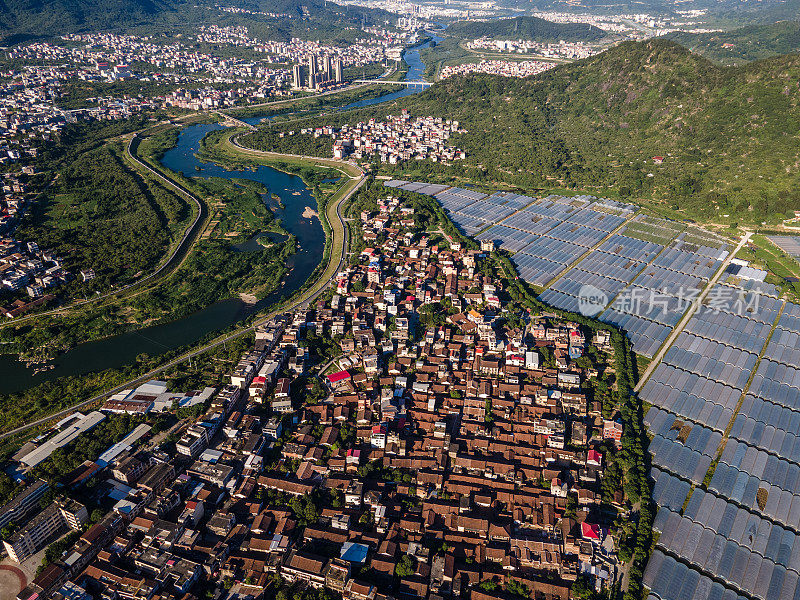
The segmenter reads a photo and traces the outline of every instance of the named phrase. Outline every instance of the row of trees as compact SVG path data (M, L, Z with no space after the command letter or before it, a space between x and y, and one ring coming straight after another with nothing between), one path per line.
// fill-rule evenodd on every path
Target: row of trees
M643 592L642 579L645 566L651 550L654 509L651 497L651 483L649 479L650 459L648 451L649 441L643 423L642 404L632 391L638 376L635 358L628 339L621 331L607 324L586 316L561 310L542 303L528 288L527 284L516 276L512 263L507 256L496 251L493 256L501 265L507 281L507 291L511 297L532 309L550 312L577 323L593 334L601 330L610 331L616 378L616 395L615 402L623 427L623 435L619 452L608 448L606 471L601 485L604 499L608 500L621 486L627 499L637 510L633 510L633 526L624 541L626 545L620 556L629 557L629 585L624 595L624 600L640 600Z

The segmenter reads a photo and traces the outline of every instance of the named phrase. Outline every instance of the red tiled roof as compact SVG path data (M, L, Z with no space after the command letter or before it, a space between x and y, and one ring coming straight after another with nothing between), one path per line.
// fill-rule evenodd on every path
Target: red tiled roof
M336 383L350 377L349 371L344 370L328 375L328 378L331 383Z
M582 522L581 525L581 534L584 539L594 540L600 542L600 529L599 525Z

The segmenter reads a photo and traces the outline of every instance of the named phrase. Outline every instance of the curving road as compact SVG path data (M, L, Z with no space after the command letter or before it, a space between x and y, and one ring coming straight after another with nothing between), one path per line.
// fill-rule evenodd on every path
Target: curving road
M175 366L237 338L247 334L279 314L307 306L324 292L342 266L346 259L349 240L348 230L341 212L342 207L366 181L365 173L359 168L360 175L349 179L336 194L341 196L334 199L326 211L333 237L330 254L326 268L313 285L289 304L275 309L258 319L253 324L232 333L224 335L207 344L186 353L134 379L125 382L68 408L0 434L0 440L15 435L33 427L51 422L82 408L100 401L120 391L134 387ZM178 189L183 189L180 185L145 165L149 169ZM293 155L294 157L317 161L316 157ZM353 165L349 163L341 163L352 170Z
M116 295L141 285L157 277L173 266L176 261L190 245L205 215L204 204L193 194L180 184L168 178L139 158L133 149L134 143L138 144L140 132L136 132L128 142L125 149L126 156L133 162L146 170L163 184L188 200L195 203L196 209L196 216L192 223L186 228L180 241L165 261L154 271L137 280L110 291L87 299L73 301L67 305L6 321L0 326L17 325L28 320L54 314L66 312ZM181 264L182 259L176 262Z

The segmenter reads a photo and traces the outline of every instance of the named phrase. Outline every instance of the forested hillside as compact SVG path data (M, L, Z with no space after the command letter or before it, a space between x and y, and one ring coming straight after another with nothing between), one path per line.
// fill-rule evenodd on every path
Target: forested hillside
M226 12L218 10L218 2L211 0L0 0L0 38L4 44L61 35L67 33L107 30L140 33L192 33L200 24L233 25L247 26L252 35L277 40L288 40L292 37L326 40L333 39L352 40L356 34L361 35L361 23L374 24L385 19L385 13L357 7L344 7L318 0L258 0L239 2L233 0L229 4L270 15Z
M109 29L123 26L136 26L153 19L158 15L177 11L184 4L182 0L4 0L0 4L0 30L4 38L15 36L22 38L72 32L86 28Z
M604 37L605 33L600 29L591 25L578 23L557 23L534 17L522 16L509 19L501 19L486 21L459 21L450 25L446 31L448 35L461 38L470 39L485 37L497 39L520 39L544 42L571 41L595 41Z
M557 182L579 187L616 187L626 196L662 198L672 206L688 209L693 215L712 218L728 214L751 220L800 208L800 189L796 186L800 159L800 55L783 56L738 67L719 67L671 42L659 40L639 43L626 43L592 58L556 68L525 80L489 76L455 77L405 100L412 113L442 115L460 120L469 132L452 142L469 153L468 163L487 178L497 177L534 184ZM663 165L654 165L653 156L664 156Z
M767 25L755 25L729 31L699 34L680 32L674 32L665 37L678 43L694 52L721 64L729 65L742 64L746 62L800 51L800 21L785 21Z
M526 79L484 75L452 77L419 94L366 110L327 116L319 123L353 123L373 116L379 118L407 107L414 116L434 115L459 120L468 133L452 137L449 143L466 151L467 159L449 167L427 161L415 161L397 168L397 175L469 177L476 181L492 182L502 180L527 188L564 186L601 193L619 191L622 197L662 203L668 208L684 210L687 217L730 223L775 220L800 207L800 189L797 185L800 157L800 55L782 56L737 67L720 67L668 40L654 40L640 43L627 42L594 57L559 67ZM652 157L663 157L663 164L656 164Z

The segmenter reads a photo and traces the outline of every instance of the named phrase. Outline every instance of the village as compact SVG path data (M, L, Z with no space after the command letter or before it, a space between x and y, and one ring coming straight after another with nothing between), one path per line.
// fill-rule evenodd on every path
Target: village
M447 144L451 134L464 133L464 129L459 127L459 122L430 116L412 119L409 112L404 109L399 116L387 115L385 122L371 119L367 122L354 125L344 125L339 128L329 126L300 129L298 135L311 135L316 138L331 137L333 157L339 159L347 157L357 159L374 156L384 163L397 164L411 159L438 162L465 159L465 152ZM279 137L296 135L295 131L279 132Z
M552 43L521 39L495 39L484 37L465 42L465 47L474 50L487 50L501 52L524 54L534 54L550 58L573 59L585 58L600 53L604 48L600 45L581 42L567 42L562 40L557 43Z
M270 597L372 599L397 598L570 598L570 587L578 579L597 591L615 583L620 569L610 514L625 514L624 492L603 486L604 473L622 438L622 426L589 391L614 381L609 331L592 334L575 323L524 307L509 298L492 261L493 243L467 244L427 230L415 202L390 195L360 212L360 245L328 291L308 308L280 315L256 330L253 346L243 354L227 378L194 392L169 391L167 382L153 381L110 397L94 411L69 416L15 453L11 470L25 489L0 510L6 553L20 564L66 533L74 541L17 595L18 600L113 598L246 598L269 590ZM65 474L53 460L122 419L132 430L105 451Z
M467 62L456 65L446 65L441 68L439 77L443 80L456 75L465 75L475 73L481 73L493 75L500 75L506 77L516 77L521 78L540 73L555 67L558 63L532 60L519 61L503 60L481 60L477 62Z
M7 48L0 71L0 153L2 188L0 195L0 314L13 319L54 299L53 290L74 277L62 268L62 259L46 248L39 248L40 240L17 240L15 231L41 192L50 183L35 179L43 169L36 166L43 149L57 142L66 128L101 121L122 121L163 111L214 111L295 96L300 86L294 73L303 64L320 64L326 69L313 89L335 90L351 84L343 78L343 69L388 64L386 60L397 60L408 35L372 27L356 44L340 45L295 39L285 42L254 40L243 27L202 26L194 37L183 41L109 33L66 34L59 42L39 41ZM228 52L199 51L190 42L225 48L242 48L264 56L256 59L238 57ZM71 90L80 85L97 86L98 94L71 99ZM130 93L101 93L105 85L129 86ZM91 269L83 269L79 275L84 282L95 277ZM137 93L137 89L154 89L158 93Z

